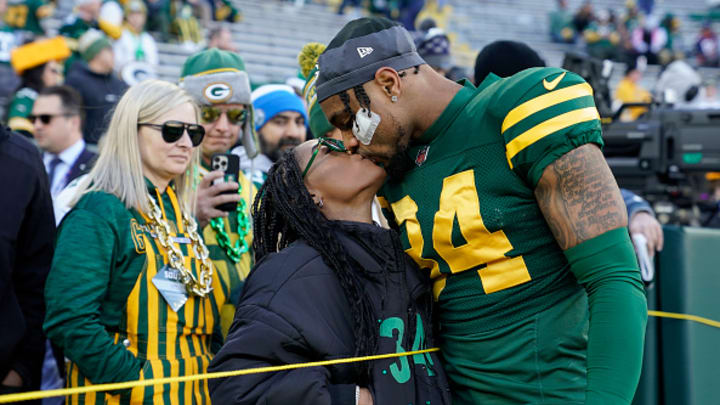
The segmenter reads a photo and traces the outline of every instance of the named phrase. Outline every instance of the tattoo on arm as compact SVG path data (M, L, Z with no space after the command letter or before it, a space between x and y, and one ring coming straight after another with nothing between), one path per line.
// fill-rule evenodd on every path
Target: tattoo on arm
M627 211L615 180L599 148L592 144L586 144L567 153L546 168L535 190L535 195L541 210L557 242L563 250L568 249L605 232L627 225Z

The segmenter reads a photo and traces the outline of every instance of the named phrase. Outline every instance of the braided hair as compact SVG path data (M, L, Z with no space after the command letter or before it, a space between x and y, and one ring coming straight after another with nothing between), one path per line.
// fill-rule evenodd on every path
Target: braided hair
M371 101L368 95L364 89L363 84L358 84L352 88L352 89L361 108L366 109L370 116L370 105ZM354 116L354 115L350 106L350 99L347 90L339 93L338 94L340 98L343 103L344 109L350 116ZM420 73L420 65L412 67L414 76ZM399 77L403 78L407 76L407 71L402 71L398 73Z
M352 88L355 95L359 103L361 108L366 109L369 116L370 114L370 99L364 89L363 85L359 84ZM350 106L350 99L349 95L347 91L343 91L338 94L343 104L345 113L346 112L354 119L354 114Z
M359 274L363 269L348 253L335 235L335 226L320 212L303 182L301 171L293 149L282 155L269 171L267 179L259 191L253 205L254 249L257 261L268 254L281 250L297 239L301 239L320 253L323 260L335 273L348 301L351 312L355 342L355 356L366 356L374 354L377 350L376 323L373 308L362 287ZM355 364L360 385L368 385L371 380L371 362L359 362Z

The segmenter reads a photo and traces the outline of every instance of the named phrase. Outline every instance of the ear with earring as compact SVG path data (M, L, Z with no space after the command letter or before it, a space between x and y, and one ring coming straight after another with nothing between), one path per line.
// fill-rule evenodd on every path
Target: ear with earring
M311 196L316 206L321 209L323 208L324 204L322 197L319 197L319 199L314 198L317 196L315 194L311 194Z
M386 92L390 95L391 102L395 103L396 102L398 101L398 97L396 95L392 95L391 91L390 91L389 87L385 87Z

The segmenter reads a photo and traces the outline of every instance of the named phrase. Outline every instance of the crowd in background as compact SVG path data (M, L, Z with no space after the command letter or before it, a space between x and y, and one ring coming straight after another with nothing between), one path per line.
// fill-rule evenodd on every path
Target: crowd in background
M619 13L613 9L597 9L591 1L586 1L575 12L569 9L567 0L557 0L555 9L548 15L550 39L558 43L573 44L584 48L589 56L596 59L623 62L626 66L623 78L613 91L614 109L618 109L624 103L647 103L665 100L665 90L671 90L673 103L698 108L720 108L716 78L703 80L694 68L699 67L720 67L720 43L713 29L715 4L711 4L694 44L688 47L681 41L679 30L682 23L679 17L671 13L659 14L653 1L626 0L624 11ZM661 65L661 72L654 88L644 89L642 81L648 65ZM635 120L646 112L648 108L634 107L626 110L620 118L626 121Z
M550 34L553 41L567 43L583 43L590 55L597 58L627 62L642 55L652 64L666 64L682 55L681 44L678 44L677 37L680 21L674 14L668 13L659 18L653 13L652 2L643 2L639 4L633 0L627 0L625 9L620 15L613 9L596 9L591 2L587 1L575 12L569 10L566 0L558 0L556 8L550 15Z
M673 61L687 57L694 59L698 66L719 67L720 44L713 27L712 6L692 47L686 47L679 38L679 30L682 23L679 17L669 12L661 15L655 10L653 1L626 0L625 9L619 13L613 9L596 8L591 1L585 1L577 11L570 10L566 0L557 0L555 9L549 14L550 36L554 42L574 44L582 44L590 55L597 58L628 62L644 56L648 64L667 65Z

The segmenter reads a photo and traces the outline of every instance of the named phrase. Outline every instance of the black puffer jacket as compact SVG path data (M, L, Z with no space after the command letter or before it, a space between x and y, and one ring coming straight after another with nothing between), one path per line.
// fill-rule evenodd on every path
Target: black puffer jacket
M337 278L317 251L302 241L297 241L281 252L269 255L258 263L248 279L226 342L211 364L210 371L226 371L257 367L352 357L354 352L354 341L350 308ZM368 224L337 222L337 237L353 259L366 269L362 279L366 293L371 298L378 323L378 354L401 352L433 347L432 331L426 308L430 299L429 282L422 279L414 263L402 252L396 236L392 231ZM281 404L354 405L357 378L354 365L327 366L210 380L210 390L213 402L223 404ZM438 357L430 354L374 361L371 389L375 405L422 404L442 405L450 403L448 385ZM410 322L409 314L415 314L416 321Z

